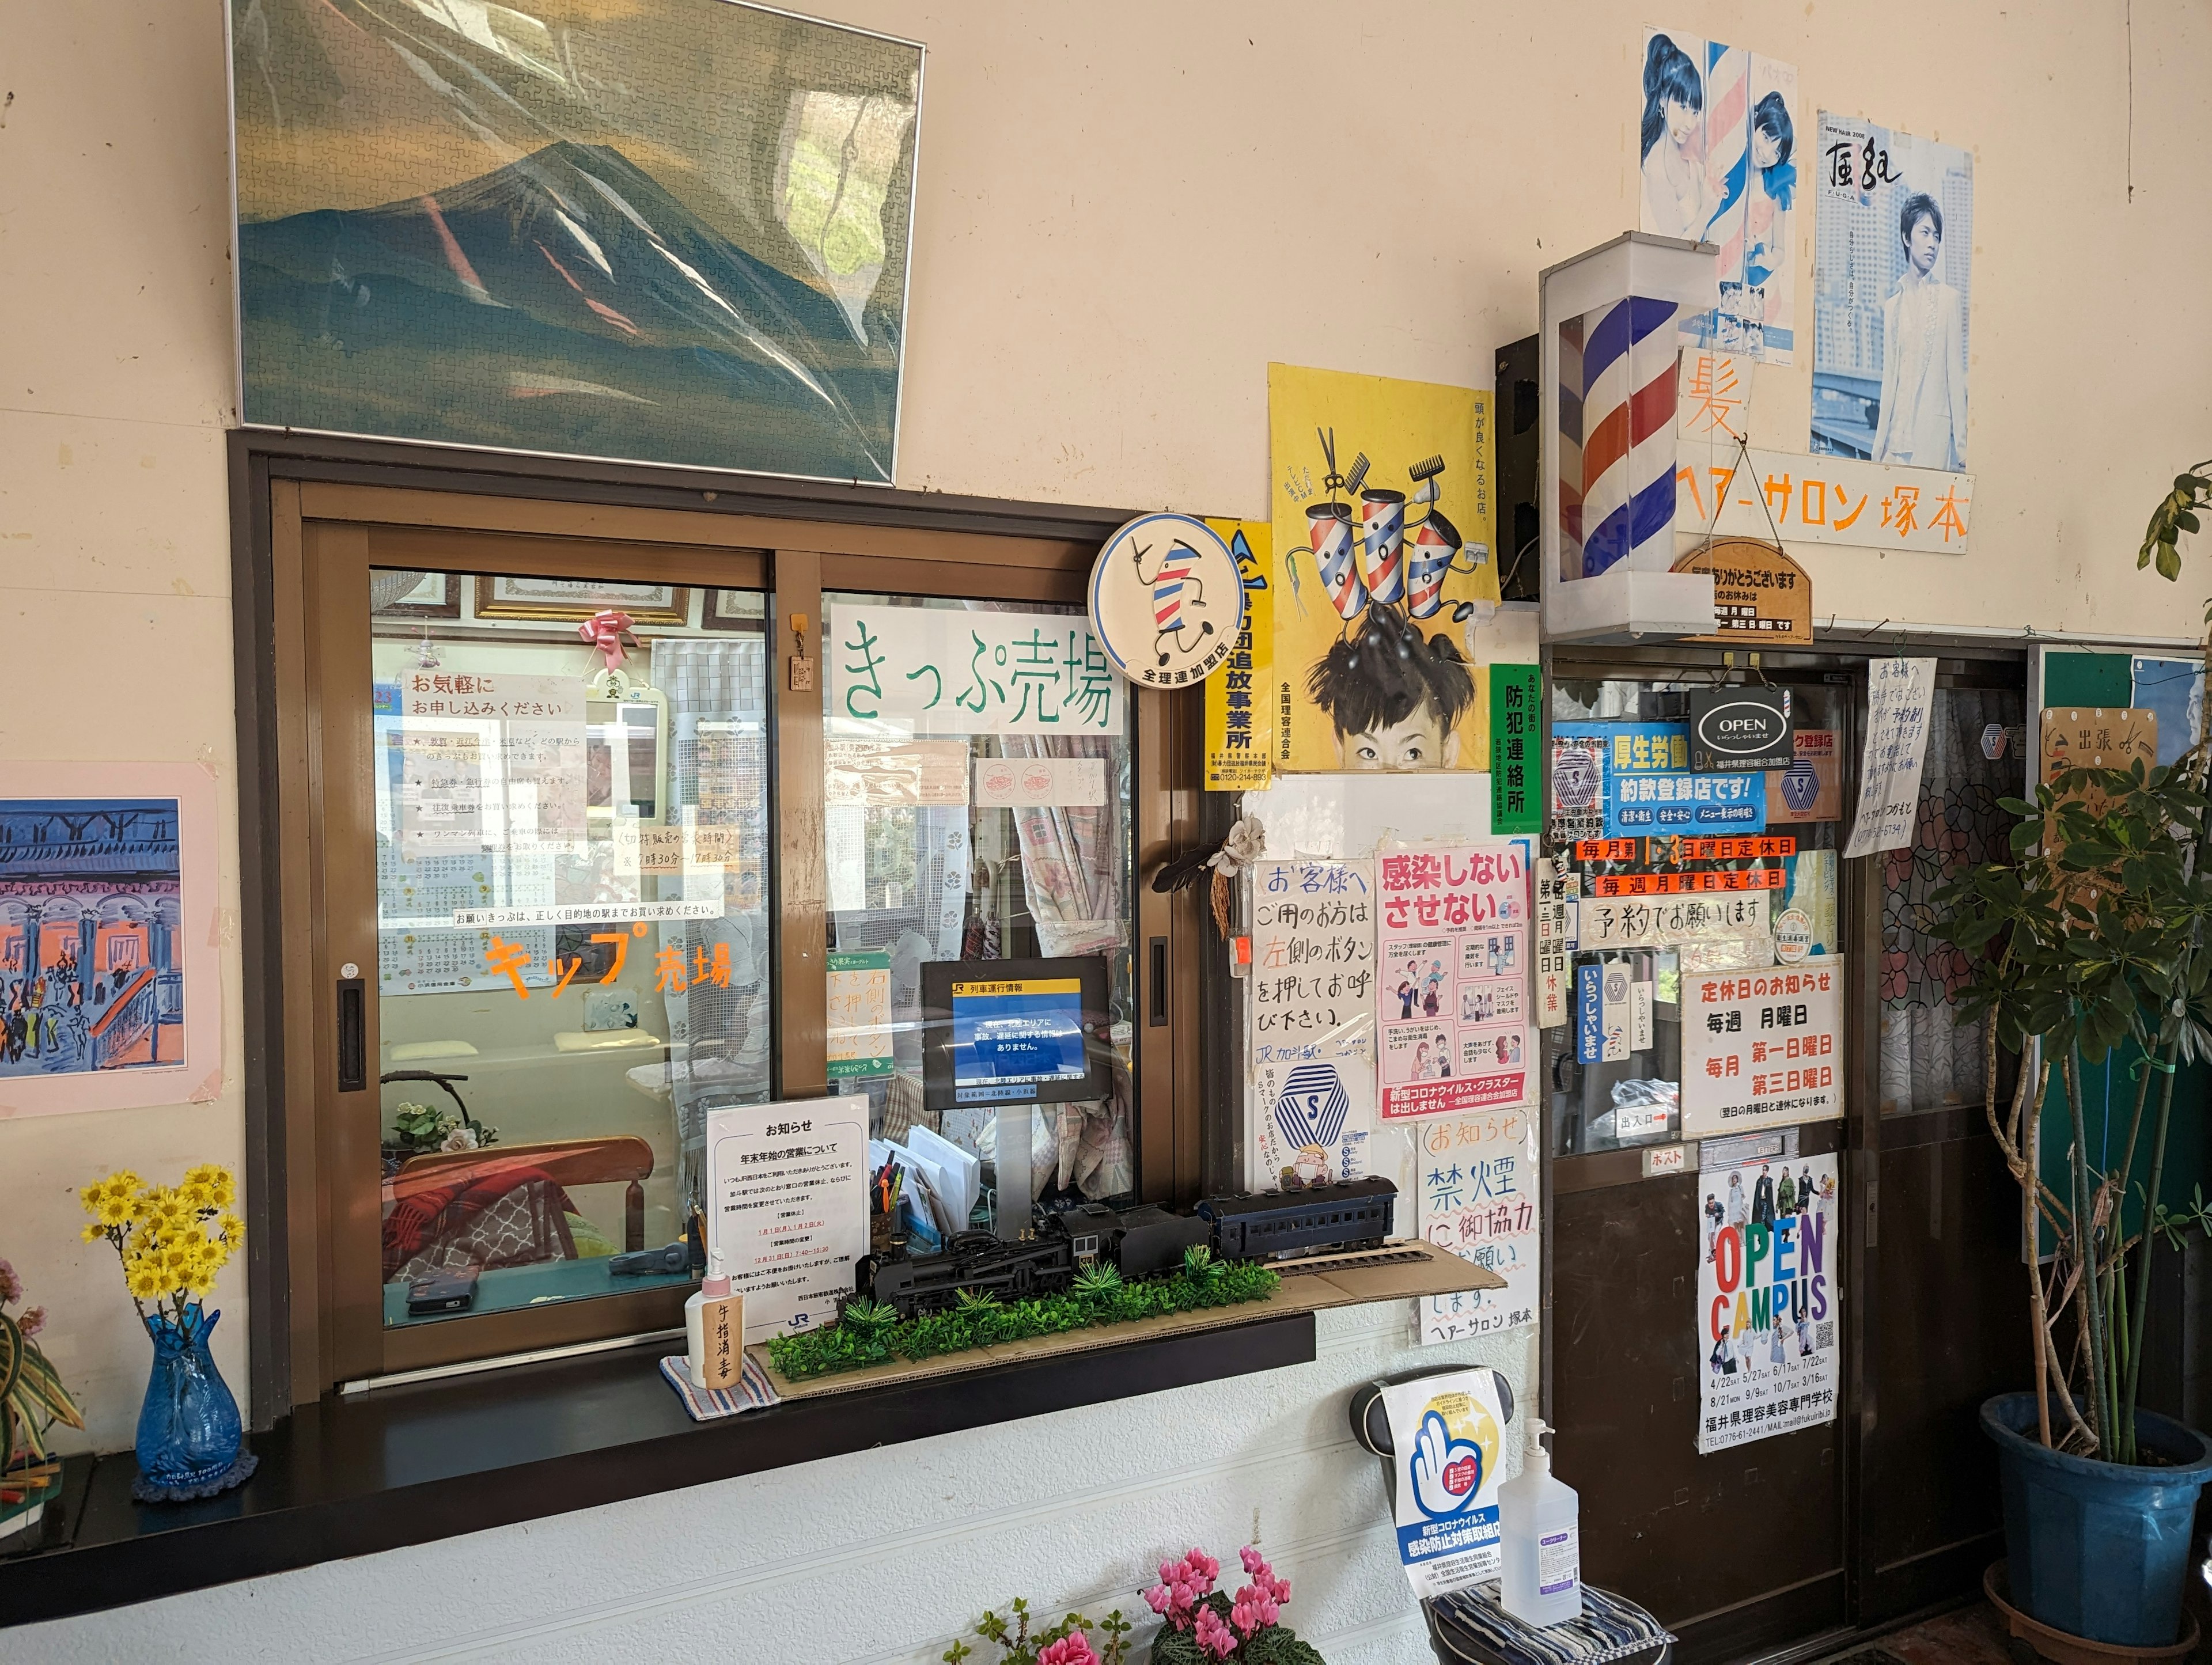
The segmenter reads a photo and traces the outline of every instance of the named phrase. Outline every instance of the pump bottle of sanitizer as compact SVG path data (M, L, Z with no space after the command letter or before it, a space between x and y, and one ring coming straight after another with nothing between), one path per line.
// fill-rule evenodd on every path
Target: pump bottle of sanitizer
M1499 1502L1502 1548L1501 1599L1507 1613L1525 1624L1541 1627L1579 1618L1583 1609L1579 1572L1578 1494L1551 1474L1549 1456L1540 1442L1547 1425L1532 1417L1528 1423L1528 1443L1521 1474L1500 1486Z

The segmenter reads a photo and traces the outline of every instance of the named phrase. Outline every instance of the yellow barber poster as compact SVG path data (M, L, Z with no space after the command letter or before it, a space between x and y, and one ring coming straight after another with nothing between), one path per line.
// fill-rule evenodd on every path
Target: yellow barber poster
M1477 672L1474 636L1493 617L1499 594L1492 526L1491 395L1476 390L1274 364L1268 366L1272 516L1277 585L1273 611L1274 762L1277 770L1489 769L1487 690Z

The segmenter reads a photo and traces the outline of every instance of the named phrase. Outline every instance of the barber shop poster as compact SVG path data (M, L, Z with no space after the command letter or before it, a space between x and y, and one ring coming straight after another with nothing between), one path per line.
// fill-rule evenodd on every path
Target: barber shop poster
M1378 856L1376 969L1377 1047L1382 1121L1473 1112L1531 1103L1535 1059L1531 987L1533 840L1511 838L1383 853Z
M1492 531L1491 394L1477 390L1272 364L1268 374L1273 561L1272 689L1276 771L1490 769L1487 677L1476 660L1477 634L1494 618L1500 592Z
M1697 1449L1701 1455L1832 1420L1840 1376L1837 1303L1839 1208L1838 1159L1833 1154L1786 1158L1778 1154L1705 1169L1698 1176L1698 1346L1704 1359Z

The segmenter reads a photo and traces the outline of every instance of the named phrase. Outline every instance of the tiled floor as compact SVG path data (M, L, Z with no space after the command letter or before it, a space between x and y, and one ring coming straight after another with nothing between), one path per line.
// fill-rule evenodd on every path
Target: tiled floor
M1978 1601L1832 1656L1832 1662L1850 1662L1850 1665L2014 1665L2002 1620L1987 1603Z

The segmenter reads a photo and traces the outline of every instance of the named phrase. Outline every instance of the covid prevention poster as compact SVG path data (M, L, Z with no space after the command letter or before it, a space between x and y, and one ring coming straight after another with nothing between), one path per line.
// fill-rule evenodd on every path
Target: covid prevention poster
M1379 856L1376 1000L1382 1117L1384 1121L1517 1106L1530 1103L1536 1055L1531 1000L1533 840L1522 837L1383 853Z
M1700 1455L1828 1422L1835 1417L1840 1372L1837 1303L1839 1204L1838 1158L1828 1156L1758 1158L1701 1170L1698 1188L1699 1261L1698 1322L1704 1368L1697 1448Z
M1416 1596L1429 1600L1498 1576L1502 1559L1498 1521L1499 1461L1504 1422L1492 1370L1480 1367L1386 1386L1382 1395L1393 1437L1396 1526L1402 1564Z

